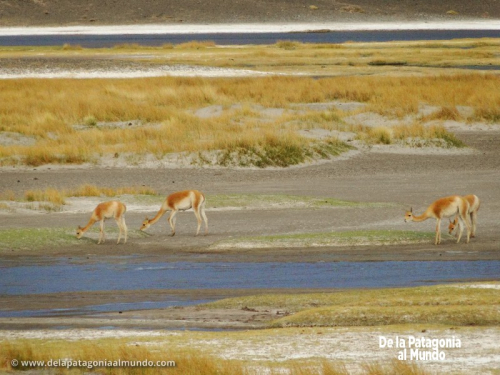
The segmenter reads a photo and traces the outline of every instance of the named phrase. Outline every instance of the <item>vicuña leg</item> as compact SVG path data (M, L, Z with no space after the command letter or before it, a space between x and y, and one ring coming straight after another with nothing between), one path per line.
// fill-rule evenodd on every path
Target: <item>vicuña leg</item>
M171 236L175 236L175 225L176 219L175 217L178 211L177 210L173 210L170 215L168 219L168 221L171 227L172 231Z
M465 226L467 231L467 238L466 243L469 243L471 234L471 224L470 226L468 215L463 212L459 212L459 221L458 219L459 232L458 236L457 243L459 243L463 232L464 224L465 222Z
M123 232L124 239L124 243L126 243L127 239L127 229L125 221L123 216L119 219L115 219L119 229L119 233L118 237L117 244L119 244Z
M208 233L208 221L207 217L205 213L205 208L204 203L201 209L201 214L203 218L205 225L205 235L209 234Z
M436 230L435 245L440 244L441 240L440 225L441 221L442 220L438 218L436 224Z
M477 216L477 212L472 212L470 215L472 225L471 236L472 237L474 238L475 237L476 227Z
M99 237L98 244L106 242L105 241L104 224L104 219L100 221L100 233Z
M197 210L194 210L194 213L197 220L197 230L195 236L198 236L201 226L202 222L202 219L198 208Z
M123 216L122 217L122 224L124 231L124 243L126 243L127 242L128 228L127 228L125 220Z

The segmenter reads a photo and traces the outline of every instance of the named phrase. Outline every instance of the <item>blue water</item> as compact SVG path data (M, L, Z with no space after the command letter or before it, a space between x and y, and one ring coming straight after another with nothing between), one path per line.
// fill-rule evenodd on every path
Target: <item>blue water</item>
M0 268L0 295L20 295L65 292L129 290L160 289L237 289L260 288L362 288L414 286L434 284L455 280L500 278L500 261L431 261L339 262L295 263L268 262L264 263L144 262L125 263L105 262L94 264L72 264L65 260L55 264L6 267Z
M398 287L428 285L467 279L500 279L500 261L447 261L321 262L298 263L288 262L243 263L237 262L143 262L132 257L113 257L96 264L78 263L78 258L71 261L62 259L54 263L19 266L10 266L4 262L0 266L0 295L21 295L66 292L163 289L230 289L305 288L359 288ZM183 306L208 302L218 297L201 300L172 293L160 301L119 302L66 309L16 310L1 310L9 306L0 306L0 317L66 316L107 312L162 308L176 306Z
M15 36L0 36L0 46L60 46L66 43L91 48L111 47L118 44L133 43L150 46L160 46L167 43L178 44L195 40L200 41L213 41L219 45L273 44L281 40L289 40L307 43L343 43L348 41L363 42L404 41L427 40L446 40L460 38L471 38L500 37L500 30L397 30L385 31L338 31L323 33L231 33L183 34L119 35L37 35Z
M27 317L67 316L94 314L118 311L144 310L151 309L159 309L177 306L185 306L210 302L216 299L179 299L178 296L172 296L164 301L148 301L125 303L119 303L121 302L96 305L89 305L84 307L72 308L45 309L33 310L8 310L4 311L0 310L0 318Z

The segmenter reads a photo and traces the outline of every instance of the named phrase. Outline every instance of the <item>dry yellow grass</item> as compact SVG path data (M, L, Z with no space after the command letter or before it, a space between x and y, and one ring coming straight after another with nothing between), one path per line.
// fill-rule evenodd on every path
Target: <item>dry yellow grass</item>
M36 341L22 341L2 343L3 349L0 355L0 369L9 370L27 370L35 368L45 368L41 366L23 366L24 361L43 361L47 363L51 360L59 360L66 365L58 366L58 373L68 373L90 371L104 371L109 374L162 374L166 372L170 373L192 375L204 374L211 375L218 374L222 375L241 374L245 373L243 366L232 361L223 361L216 358L210 358L198 352L178 349L162 351L148 349L147 347L122 340L102 340L97 343L91 340L75 342L58 341L46 342L42 345ZM138 365L100 367L98 361L115 362L120 361ZM80 360L81 366L70 366L66 368L68 362L72 364ZM11 363L12 358L18 361L19 365L13 368ZM154 364L153 366L142 366L145 360ZM161 366L156 366L157 362Z
M81 197L100 196L113 197L128 194L151 195L155 195L158 193L153 189L145 186L135 187L127 187L113 188L99 187L90 184L86 184L72 190L64 191L63 195L70 197Z
M66 199L70 197L105 197L110 198L127 194L140 195L157 195L156 191L146 186L110 188L104 187L98 187L94 185L87 184L71 190L59 190L52 188L48 188L44 190L29 190L25 192L22 197L17 197L13 191L3 191L0 195L0 201L14 201L19 200L27 202L38 203L38 206L33 206L34 209L43 209L48 211L59 210L61 206L66 204ZM9 206L4 205L4 208L9 208Z
M174 346L158 350L157 346L143 345L142 340L118 339L106 339L104 340L85 340L68 342L63 340L44 341L36 340L20 340L2 343L3 349L0 353L0 370L38 370L44 366L29 366L29 361L43 361L47 364L50 360L59 362L57 373L81 373L87 371L94 371L117 375L126 374L159 374L168 373L188 375L255 375L263 373L271 374L308 375L350 375L344 364L320 359L312 362L303 360L299 361L291 360L277 364L268 362L264 363L246 363L242 361L221 359L215 356L210 356L199 350L191 350ZM394 360L388 363L364 363L356 373L363 375L425 375L429 373L417 365ZM118 361L139 364L135 367L130 366L116 367L99 367L99 361L105 361L111 364ZM145 360L154 364L162 364L165 366L142 366ZM65 368L69 363L76 364L80 361L81 366ZM12 363L13 359L18 361L18 365L13 368Z
M463 147L466 145L441 125L424 126L420 121L410 125L398 125L390 127L386 126L370 127L361 127L358 131L359 137L370 144L383 144L387 145L397 142L404 144L408 144L419 147L434 145L440 145L444 147Z
M57 206L64 205L65 203L65 199L64 194L55 189L49 188L43 191L39 190L30 190L26 191L24 195L24 199L29 202L50 202Z
M0 165L16 164L39 165L51 163L79 163L96 161L102 155L125 154L154 155L159 158L174 152L196 152L222 149L224 153L238 148L254 149L261 153L277 139L287 140L285 146L292 148L300 147L305 154L314 147L311 142L297 135L296 130L306 128L338 129L342 126L341 115L332 112L321 118L317 116L287 115L267 118L253 111L252 106L288 109L291 104L339 101L354 101L368 103L365 110L396 118L417 114L422 103L443 108L432 119L461 119L465 121L497 122L500 118L500 78L493 74L468 73L420 77L353 76L316 79L304 77L274 77L225 79L177 78L59 80L25 79L0 81L0 131L9 131L36 138L36 144L31 146L22 145L0 146ZM405 47L396 44L312 45L282 42L272 46L220 49L210 43L191 43L170 49L156 48L151 49L171 63L178 62L222 66L234 58L233 67L256 64L287 68L323 62L330 64L349 64L350 55L360 64L386 60L389 55L396 61L405 59L397 53L414 54L415 50L425 50L424 59L430 59L436 53L448 54L448 49L489 61L493 58L490 49L498 47L497 40L481 43L466 41L460 43L412 44ZM200 118L192 114L194 110L213 105L229 108L234 104L242 105L242 109L224 111L223 115L213 118ZM141 125L136 127L102 127L99 123L138 120ZM467 118L460 118L456 106L470 106L472 114ZM142 47L125 45L124 48L141 53ZM374 136L387 142L384 129ZM75 49L70 52L85 56L90 51ZM0 57L15 54L0 49ZM94 52L94 55L110 54L109 50Z

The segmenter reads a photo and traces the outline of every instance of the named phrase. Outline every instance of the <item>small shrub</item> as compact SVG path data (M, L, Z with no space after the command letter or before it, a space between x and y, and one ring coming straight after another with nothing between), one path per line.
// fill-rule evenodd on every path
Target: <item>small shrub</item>
M371 139L372 139L375 144L383 144L387 145L392 143L392 134L391 129L390 129L386 127L377 127L373 129L370 129L369 134Z
M293 50L297 48L302 44L299 42L288 40L280 40L276 43L276 47L287 50Z
M475 110L474 113L473 118L476 120L485 120L488 122L495 123L500 122L500 107L496 106L491 106L493 107L482 107Z
M1 192L0 193L0 201L14 201L16 200L16 196L13 190L6 190Z
M216 45L214 41L189 41L191 42L182 43L177 45L176 48L179 49L203 49L213 47L217 46Z
M407 61L391 61L379 60L376 60L368 62L368 65L373 66L403 66L407 65Z
M24 197L26 201L31 202L48 202L52 203L57 206L64 205L65 203L65 198L64 193L52 188L49 188L43 191L41 190L29 190L25 192Z
M101 191L97 186L88 184L86 184L81 186L75 190L69 192L69 195L75 197L90 197L94 196L97 197L101 196Z
M466 144L464 143L460 140L453 134L449 132L442 126L432 126L429 130L430 134L435 138L444 140L448 146L449 147L455 147L459 148L466 147Z
M88 126L96 126L97 124L97 120L94 116L90 115L88 116L86 116L83 121Z
M438 111L426 117L426 120L452 120L457 121L461 119L461 116L459 112L456 108L456 107L447 106L445 107L440 107L442 108Z
M62 47L63 50L81 50L84 48L80 45L72 45L68 43L65 43Z

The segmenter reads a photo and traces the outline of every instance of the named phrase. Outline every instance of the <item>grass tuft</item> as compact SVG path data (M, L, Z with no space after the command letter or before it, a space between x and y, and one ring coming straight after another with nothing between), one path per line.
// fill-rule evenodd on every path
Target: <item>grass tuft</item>
M80 45L72 45L68 43L66 43L62 46L62 50L66 51L83 50L83 47Z
M278 48L286 50L294 50L302 45L302 43L294 41L288 40L280 40L276 42L275 46Z
M26 191L24 195L24 199L28 202L48 202L52 203L56 205L65 205L65 198L64 193L52 188L49 188L43 191L41 190L30 190Z
M191 42L187 42L179 44L174 48L178 49L198 49L196 50L215 47L216 45L214 41L189 41Z

